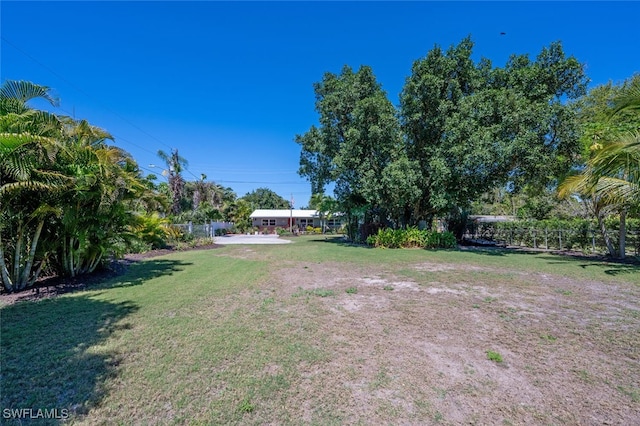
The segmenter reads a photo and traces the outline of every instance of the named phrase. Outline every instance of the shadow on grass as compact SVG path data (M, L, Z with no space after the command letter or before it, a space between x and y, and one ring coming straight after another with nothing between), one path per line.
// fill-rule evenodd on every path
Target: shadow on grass
M574 263L583 269L592 268L599 268L609 275L616 275L636 273L640 273L640 263L637 259L629 258L624 260L603 258L597 258L581 255L555 255L551 256L546 254L540 256L541 259L545 259L550 264Z
M176 272L182 271L186 266L192 265L192 263L178 260L164 259L154 259L140 262L136 261L129 264L124 273L106 280L98 284L95 288L103 288L126 287L140 285L144 284L148 280L162 276L172 275Z
M351 247L358 248L370 249L375 248L367 244L355 243L347 239L341 235L318 235L318 236L309 240L310 242L314 242L329 243L345 247Z
M483 246L461 246L457 249L462 252L490 256L504 256L508 254L514 253L515 252L503 247Z
M114 303L95 299L90 295L77 295L51 298L35 302L20 302L2 308L0 330L1 335L2 393L0 400L2 424L61 424L67 415L81 415L100 402L104 395L104 380L115 374L119 361L119 353L103 348L94 348L113 334L130 327L123 319L139 308L130 302ZM43 418L51 415L59 418Z
M143 261L120 261L112 264L110 268L90 274L82 275L73 278L53 277L40 281L36 286L17 293L0 295L5 298L11 303L22 301L32 301L54 297L81 290L96 289L102 289L140 285L150 279L165 275L170 275L183 269L193 263L184 262L177 260L155 259Z

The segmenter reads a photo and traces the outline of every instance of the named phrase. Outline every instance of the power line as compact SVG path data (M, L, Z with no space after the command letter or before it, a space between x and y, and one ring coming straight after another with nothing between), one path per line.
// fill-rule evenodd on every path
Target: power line
M137 125L115 111L103 104L92 96L71 82L59 73L37 59L27 52L23 50L3 36L0 37L3 41L25 56L51 73L63 81L71 87L91 100L97 103L97 105L103 108L125 122L157 142L171 149L169 145L147 132Z
M139 126L117 112L110 108L94 97L73 83L62 75L27 52L9 40L5 37L0 35L0 38L6 43L20 53L55 76L75 90L94 102L99 106L155 141L172 150L174 148L143 129ZM280 182L258 181L214 180L214 182L245 184L278 185L308 185L308 182ZM158 154L146 148L118 135L111 133L117 143L122 141L148 153L155 155ZM297 172L292 171L282 172L257 172L250 170L245 171L236 169L227 171L221 170L217 170L217 172L230 173L247 173L249 172L257 174L292 174ZM185 166L184 170L196 179L201 179ZM75 114L58 107L62 111L73 118ZM142 169L152 173L154 171L138 165Z
M113 133L109 132L108 132L110 135L114 137L114 142L118 143L116 142L122 141L132 145L144 151L153 154L157 154L153 152L144 147L119 136ZM69 116L72 117L73 115L74 114L61 107L58 107L59 110L65 113Z
M278 182L256 181L241 181L221 180L216 180L216 182L234 183L251 184L261 184L282 185L309 185L309 183L307 182Z

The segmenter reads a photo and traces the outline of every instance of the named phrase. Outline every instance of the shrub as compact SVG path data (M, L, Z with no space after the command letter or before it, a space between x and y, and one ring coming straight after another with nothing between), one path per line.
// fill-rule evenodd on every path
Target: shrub
M413 227L406 229L395 229L388 228L380 229L377 234L367 237L367 244L381 248L452 248L456 246L456 239L452 232L444 232L440 233L433 231L423 230Z
M130 248L133 252L144 251L144 247L153 248L161 248L166 246L166 240L170 235L168 231L168 220L159 216L159 215L155 213L151 215L138 215L136 218L136 223L132 230L136 239L141 242L141 245L132 243Z
M292 235L292 233L288 229L280 227L276 227L275 232L280 236L288 235Z

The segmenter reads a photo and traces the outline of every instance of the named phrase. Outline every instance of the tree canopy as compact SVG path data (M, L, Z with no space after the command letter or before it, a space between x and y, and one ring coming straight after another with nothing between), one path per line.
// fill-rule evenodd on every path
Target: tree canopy
M498 186L515 193L530 185L540 189L556 184L580 158L581 150L574 107L566 101L584 95L587 81L582 65L574 58L566 56L559 41L542 49L534 60L525 55L512 55L504 67L494 67L489 60L483 59L476 63L472 58L473 43L470 37L445 51L437 45L414 64L400 96L399 108L393 107L369 66L363 66L356 72L346 65L339 74L326 73L320 82L314 84L319 124L295 139L301 146L299 174L309 179L313 193L322 192L327 183L334 182L337 202L346 213L360 211L370 219L403 226L465 210L482 195Z
M253 209L290 209L291 206L289 201L267 188L259 188L240 198L249 205Z

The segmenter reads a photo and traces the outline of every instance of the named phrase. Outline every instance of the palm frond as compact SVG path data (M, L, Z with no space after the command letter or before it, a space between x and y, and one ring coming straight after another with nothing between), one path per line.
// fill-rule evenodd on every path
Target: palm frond
M600 195L606 200L608 204L617 204L621 205L640 201L640 186L634 184L624 179L609 177L601 177L596 185L595 192Z
M0 195L21 191L53 191L56 189L56 185L51 185L47 183L36 181L28 180L30 181L23 181L11 182L0 186Z
M31 99L40 98L44 99L49 102L52 106L58 106L59 102L57 98L53 97L50 92L50 87L40 85L26 81L6 80L0 88L0 99L15 99L25 103Z
M635 76L628 86L624 88L620 94L614 99L612 115L617 114L625 110L640 111L640 76Z
M589 168L593 169L593 173L597 175L622 178L636 185L640 185L640 133L625 135L620 141L606 145L589 161Z

